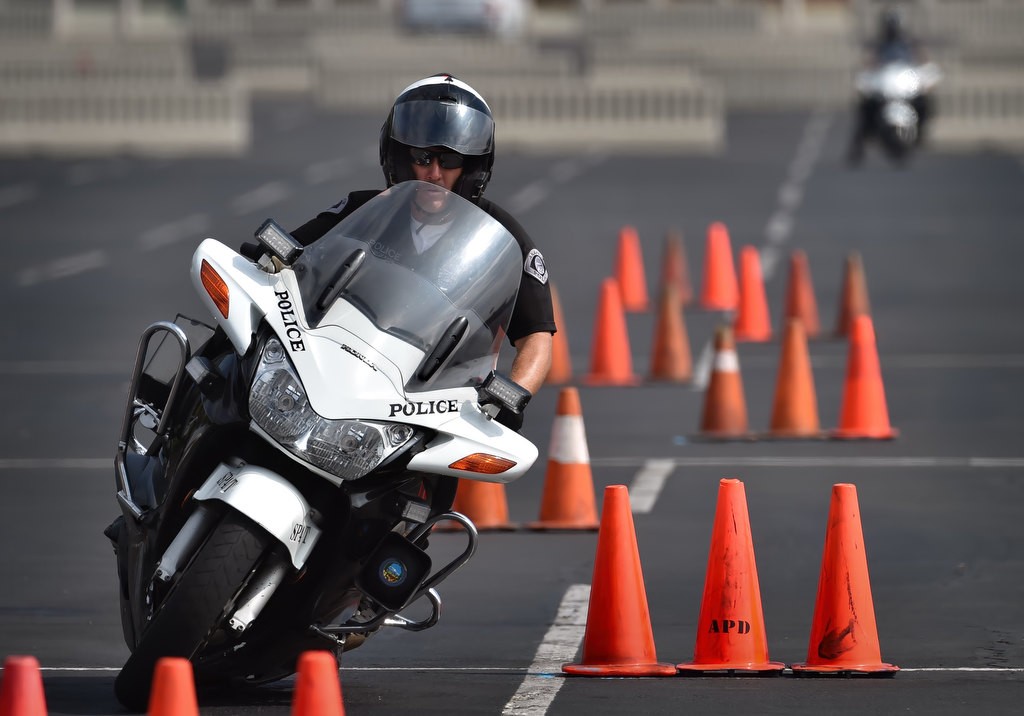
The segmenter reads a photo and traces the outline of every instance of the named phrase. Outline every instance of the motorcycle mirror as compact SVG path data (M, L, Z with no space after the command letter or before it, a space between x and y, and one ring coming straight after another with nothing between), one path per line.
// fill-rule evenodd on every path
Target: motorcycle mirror
M302 254L304 247L272 219L268 219L256 230L255 235L261 245L284 264L289 265L293 264Z
M517 415L522 413L532 396L528 390L506 377L492 370L478 389L482 404L495 404L500 405Z

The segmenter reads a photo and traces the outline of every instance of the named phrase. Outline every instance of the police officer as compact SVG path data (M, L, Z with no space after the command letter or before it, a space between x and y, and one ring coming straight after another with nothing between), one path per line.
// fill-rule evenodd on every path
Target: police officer
M503 225L519 244L522 251L523 269L519 291L507 334L516 351L510 372L511 379L534 394L542 386L551 364L552 336L555 330L548 273L542 255L521 225L506 211L482 196L489 180L494 159L494 121L487 103L471 86L449 74L437 74L415 82L400 93L382 127L379 142L380 160L387 186L414 179L441 186L473 202ZM348 215L378 194L381 190L353 191L345 198L292 232L295 239L306 246L323 236ZM498 419L517 430L523 419L504 412Z

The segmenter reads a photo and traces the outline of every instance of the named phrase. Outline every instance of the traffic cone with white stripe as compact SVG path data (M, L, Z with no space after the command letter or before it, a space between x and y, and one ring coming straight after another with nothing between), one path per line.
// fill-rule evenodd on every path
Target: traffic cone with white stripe
M549 457L539 520L528 524L530 530L596 530L599 526L593 482L579 394L575 387L566 387L560 391L550 442Z
M722 324L716 331L714 346L715 350L712 370L703 408L701 434L705 437L720 439L741 438L750 437L746 405L735 342L731 327Z

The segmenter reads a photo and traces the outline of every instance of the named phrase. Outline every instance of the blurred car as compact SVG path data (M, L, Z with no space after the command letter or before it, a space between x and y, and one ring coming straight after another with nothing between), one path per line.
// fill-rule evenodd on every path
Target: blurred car
M522 33L527 23L529 0L397 0L396 6L399 25L409 32L458 32L479 33L501 36L514 36Z

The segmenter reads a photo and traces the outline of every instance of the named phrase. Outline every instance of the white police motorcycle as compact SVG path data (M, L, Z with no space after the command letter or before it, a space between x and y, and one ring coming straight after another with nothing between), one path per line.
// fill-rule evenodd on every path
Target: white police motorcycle
M943 74L933 61L919 64L903 58L895 58L859 72L855 79L857 93L867 108L866 124L868 137L876 139L889 158L898 161L905 159L917 144L921 130L921 118L915 106L920 98L931 91L940 80Z
M211 238L202 242L193 256L192 278L217 327L184 318L150 325L141 338L115 461L116 497L122 513L106 531L116 551L123 633L131 654L115 681L116 696L129 709L145 710L155 662L164 655L190 658L198 686L265 682L293 674L299 653L308 649L348 650L385 625L419 632L436 624L441 609L437 585L473 556L478 536L470 519L450 511L458 479L509 482L523 475L538 457L535 445L493 419L500 409L521 413L530 394L494 370L519 286L522 258L518 243L498 222L462 197L413 180L394 186L350 215L329 234L305 249L270 220L256 233L266 254L256 263ZM444 564L434 566L426 550L431 529L442 521L461 526L467 538L465 550ZM410 206L425 199L436 207L436 245L421 255L410 242Z

